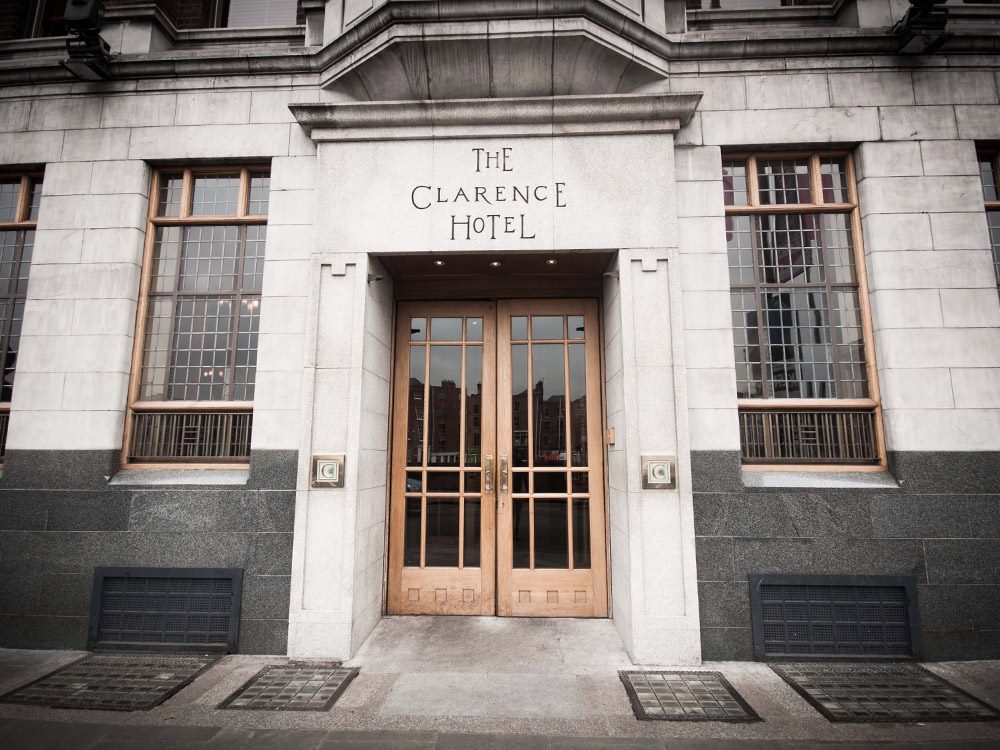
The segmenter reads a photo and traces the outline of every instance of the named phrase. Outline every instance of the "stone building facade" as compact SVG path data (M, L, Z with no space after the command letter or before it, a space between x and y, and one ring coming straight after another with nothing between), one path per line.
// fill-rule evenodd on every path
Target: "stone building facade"
M100 33L110 46L109 80L79 81L63 65L66 39L20 31L0 40L0 234L3 243L6 440L0 484L0 646L77 649L88 642L95 568L229 568L243 571L239 651L348 658L385 614L418 612L611 617L637 664L760 658L765 637L751 580L797 574L799 587L908 585L910 654L935 659L1000 658L1000 202L1000 5L948 2L946 27L919 33L904 0L835 0L827 3L556 0L548 3L307 0L268 11L297 15L300 25L228 27L221 3L214 28L188 28L182 3L106 1ZM420 425L425 373L428 401L447 383L467 389L468 412ZM343 456L339 487L318 482L316 457ZM431 555L476 549L465 565L430 565ZM665 457L670 481L651 486L651 457ZM822 642L818 629L796 636L786 608L785 641ZM559 335L517 331L530 317L532 326L559 320ZM466 332L435 338L457 319Z

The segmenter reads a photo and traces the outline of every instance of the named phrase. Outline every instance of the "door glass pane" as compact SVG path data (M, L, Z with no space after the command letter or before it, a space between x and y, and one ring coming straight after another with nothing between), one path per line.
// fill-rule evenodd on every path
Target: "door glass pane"
M585 334L585 325L584 316L568 316L568 339L583 339Z
M428 466L457 466L459 457L461 393L459 387L461 380L461 366L462 346L432 346L430 356L429 419L428 438ZM437 318L432 325L432 337L436 323Z
M483 352L481 346L470 346L465 349L466 362L465 409L465 466L480 466L482 431L482 364Z
M513 555L513 568L530 568L530 527L529 500L513 500L512 506Z
M424 388L425 356L426 350L424 346L410 346L410 355L407 430L407 445L406 464L412 466L422 466L424 424Z
M462 318L438 318L436 317L431 319L431 341L462 341Z
M421 516L421 498L407 498L405 508L404 549L404 566L420 566L420 558Z
M483 339L483 319L478 317L474 318L466 318L466 341L473 342L481 342Z
M466 472L465 477L465 492L475 494L481 492L481 472Z
M564 316L532 316L531 320L532 340L542 340L563 339L564 337L563 326Z
M529 491L529 472L515 472L511 474L511 492L517 494L527 494Z
M568 533L567 504L565 499L554 500L550 499L541 500L537 499L534 502L534 530L535 534L534 565L536 569L568 569Z
M406 473L406 479L405 492L410 493L418 493L422 491L422 472L418 471Z
M427 490L430 492L459 492L459 476L458 472L427 472Z
M564 472L553 473L549 472L534 472L534 492L537 494L542 493L565 494L567 490L566 482L568 481Z
M511 338L514 340L527 340L527 318L523 316L516 316L511 318Z
M458 567L459 502L457 498L445 498L427 497L426 505L425 567Z
M512 409L512 465L516 467L528 467L528 426L529 422L527 380L527 345L513 345L511 357Z
M465 511L464 520L464 540L463 563L464 567L478 567L480 563L480 534L481 528L480 503L479 499L465 499L464 504Z
M573 472L572 477L572 484L571 491L576 494L587 494L589 490L589 483L588 474L584 472Z
M570 428L572 451L572 466L588 466L587 409L585 357L585 346L581 344L573 344L569 346L570 392Z
M562 344L532 345L533 416L534 429L534 467L566 466L565 373L564 348Z
M573 499L573 531L574 569L591 568L589 499Z

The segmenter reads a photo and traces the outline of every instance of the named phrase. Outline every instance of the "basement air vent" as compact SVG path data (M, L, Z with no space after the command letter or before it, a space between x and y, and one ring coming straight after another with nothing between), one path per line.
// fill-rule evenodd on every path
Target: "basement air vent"
M914 577L885 576L831 576L750 574L750 591L755 657L760 660L787 658L796 659L906 659L919 657L919 625Z
M242 569L140 568L96 568L94 576L88 644L91 648L215 650L237 651L242 582Z

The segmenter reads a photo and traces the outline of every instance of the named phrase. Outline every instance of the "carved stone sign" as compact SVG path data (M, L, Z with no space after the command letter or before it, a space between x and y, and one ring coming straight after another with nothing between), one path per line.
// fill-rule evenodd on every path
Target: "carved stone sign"
M448 220L442 223L440 231L444 239L456 243L484 240L512 239L529 240L536 238L531 219L532 211L538 209L563 209L568 206L567 184L560 181L541 183L518 179L514 147L504 147L492 150L475 146L469 155L469 182L447 185L417 184L410 190L410 203L416 211L427 211L436 206L445 206ZM511 173L508 180L505 173Z

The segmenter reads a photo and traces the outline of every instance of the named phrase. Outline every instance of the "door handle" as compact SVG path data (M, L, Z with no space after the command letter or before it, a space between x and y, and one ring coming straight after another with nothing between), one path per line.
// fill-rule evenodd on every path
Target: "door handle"
M492 455L488 455L484 457L483 484L484 494L492 494L493 490L493 476L494 468Z
M506 454L500 456L500 491L504 493L508 492L508 458Z

